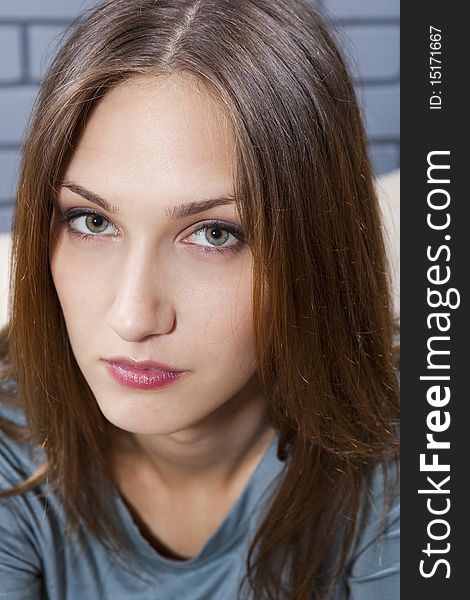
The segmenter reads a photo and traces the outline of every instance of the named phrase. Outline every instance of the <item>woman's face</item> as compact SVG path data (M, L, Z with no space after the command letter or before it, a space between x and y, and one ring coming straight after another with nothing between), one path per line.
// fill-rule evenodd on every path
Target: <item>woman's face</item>
M136 78L109 92L90 115L67 168L51 228L51 269L75 358L107 420L128 432L166 434L194 427L229 405L231 400L257 394L252 321L252 254L244 241L233 197L234 139L220 106L189 78L175 75L165 79Z

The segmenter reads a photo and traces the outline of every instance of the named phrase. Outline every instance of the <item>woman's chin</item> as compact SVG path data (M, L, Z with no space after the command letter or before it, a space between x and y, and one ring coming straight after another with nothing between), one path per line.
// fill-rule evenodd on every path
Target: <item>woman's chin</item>
M182 414L181 411L174 410L170 407L161 408L154 406L150 407L142 405L138 407L135 406L135 401L128 401L120 398L118 407L114 399L111 406L106 402L98 402L99 407L106 420L119 429L132 434L149 435L157 435L161 436L168 435L187 429L194 427L200 419L195 415Z

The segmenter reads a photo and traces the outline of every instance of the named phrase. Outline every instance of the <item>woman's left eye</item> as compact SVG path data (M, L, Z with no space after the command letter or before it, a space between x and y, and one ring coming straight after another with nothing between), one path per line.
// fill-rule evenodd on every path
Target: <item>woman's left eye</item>
M223 224L219 223L205 223L187 237L188 243L201 246L210 251L234 251L240 248L244 241L242 232L240 228L234 225Z

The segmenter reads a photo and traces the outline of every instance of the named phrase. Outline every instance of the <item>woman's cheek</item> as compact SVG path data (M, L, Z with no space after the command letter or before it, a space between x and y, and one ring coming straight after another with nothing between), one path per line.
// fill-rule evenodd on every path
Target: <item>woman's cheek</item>
M59 241L51 256L51 271L54 283L64 314L67 319L67 313L75 313L76 309L81 310L82 314L92 315L93 308L109 289L109 281L112 277L112 264L106 253L97 258L95 253L79 251L68 241Z
M202 342L208 345L215 352L220 351L238 358L245 357L252 363L253 347L253 332L251 286L251 277L237 273L236 277L228 279L223 282L219 280L219 285L213 285L210 293L201 294L197 308L193 313L201 328ZM187 306L191 306L192 302L188 301Z

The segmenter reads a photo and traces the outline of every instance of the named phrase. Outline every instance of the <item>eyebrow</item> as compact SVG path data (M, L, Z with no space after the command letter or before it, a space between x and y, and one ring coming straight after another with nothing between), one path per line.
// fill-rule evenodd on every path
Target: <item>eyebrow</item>
M68 189L74 193L93 203L97 205L106 211L114 214L119 212L117 208L101 197L97 194L91 191L76 183L72 182L65 182L60 186Z
M215 207L235 203L235 196L231 194L227 195L185 203L175 206L165 208L165 215L169 218L175 220L195 215ZM97 205L106 211L115 214L119 212L117 207L113 206L106 200L95 193L74 182L64 182L61 187L67 188L74 193Z

